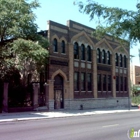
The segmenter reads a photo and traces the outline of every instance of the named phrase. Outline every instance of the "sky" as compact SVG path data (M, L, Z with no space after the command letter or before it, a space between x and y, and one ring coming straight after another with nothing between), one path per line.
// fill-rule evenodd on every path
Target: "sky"
M43 30L47 30L47 21L50 20L57 22L61 24L66 25L67 20L72 20L90 27L95 28L96 28L97 24L96 19L91 21L90 20L89 16L85 14L79 12L78 6L73 4L74 0L38 0L38 3L39 1L41 7L33 11L36 15L36 22L39 28L38 31ZM136 4L139 0L93 0L98 3L109 7L117 7L129 10L136 10ZM135 65L140 66L140 63L138 55L138 49L140 49L140 44L137 43L137 45L133 45L131 49L130 50L130 54L134 56L132 60L132 63ZM83 0L81 1L86 2L86 0Z

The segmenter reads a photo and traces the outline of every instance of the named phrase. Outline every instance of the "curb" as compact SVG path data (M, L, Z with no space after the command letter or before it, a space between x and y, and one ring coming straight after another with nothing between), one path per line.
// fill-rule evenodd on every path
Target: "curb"
M6 119L0 120L0 123L9 122L25 121L34 120L50 119L57 118L65 118L69 117L84 116L89 116L94 115L107 114L120 113L131 112L136 111L134 112L139 111L140 111L140 110L119 110L121 111L117 110L119 111L108 111L110 112L106 111L97 111L85 114L83 113L73 114L69 114L65 115L64 113L60 114L57 116L57 114L55 113L51 116L52 115L45 117L32 117L28 118L30 117L20 118ZM41 114L43 114L42 112ZM28 115L30 115L29 113Z

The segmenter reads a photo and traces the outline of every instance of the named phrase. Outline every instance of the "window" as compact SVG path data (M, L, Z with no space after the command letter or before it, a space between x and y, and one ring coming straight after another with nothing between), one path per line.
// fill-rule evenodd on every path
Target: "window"
M74 59L79 59L79 49L77 41L74 45Z
M53 41L53 51L56 52L57 52L57 41L56 37Z
M87 61L91 61L91 47L89 45L87 48Z
M106 57L105 59L106 55L105 57L106 54L104 49L102 52L102 63L105 64L106 62Z
M61 53L65 53L65 44L64 39L61 43L61 50L62 48Z
M97 82L98 86L97 84L98 90L99 91L101 91L101 74L98 74L97 76L97 80L98 84Z
M111 75L108 75L108 91L111 91Z
M121 75L120 80L120 91L123 91L123 77Z
M107 55L107 64L110 64L110 52L108 50Z
M123 60L121 53L120 55L120 67L124 66L122 64L122 58Z
M92 87L91 89L92 85L91 86L92 82L92 74L90 73L87 74L87 80L88 84L87 88L88 86L88 91L92 91Z
M85 73L82 72L81 75L81 90L84 91L85 91Z
M74 75L74 90L77 91L79 90L79 72L75 72Z
M85 60L85 47L82 43L81 48L81 60Z
M101 57L100 52L101 54L99 47L97 50L97 62L100 63L101 61L100 55Z
M124 91L127 91L127 77L124 77Z
M106 75L103 75L103 91L106 91Z
M119 91L119 78L120 77L116 76L116 91Z
M118 56L117 52L115 56L116 66L118 66Z
M127 59L125 55L124 56L124 67L127 68Z

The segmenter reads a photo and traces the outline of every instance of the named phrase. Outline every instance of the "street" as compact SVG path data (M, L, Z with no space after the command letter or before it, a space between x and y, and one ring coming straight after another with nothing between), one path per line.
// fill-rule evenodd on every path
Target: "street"
M140 128L140 112L127 112L123 113L103 114L102 114L86 116L68 117L64 118L55 118L39 120L21 121L8 122L4 122L0 123L0 140L128 140L127 132L133 128L137 132ZM140 139L140 138L132 138L135 139Z

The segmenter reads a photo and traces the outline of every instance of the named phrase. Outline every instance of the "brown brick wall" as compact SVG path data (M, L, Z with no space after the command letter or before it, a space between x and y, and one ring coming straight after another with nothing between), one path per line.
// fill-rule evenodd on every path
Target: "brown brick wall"
M55 60L68 63L68 66L59 65L51 64L49 66L49 78L50 80L53 74L53 73L60 69L66 74L68 81L68 86L69 88L73 87L72 89L66 89L70 91L71 98L73 93L75 99L76 98L93 98L94 96L98 98L107 97L123 97L128 96L128 92L123 92L119 91L117 94L115 87L116 89L116 83L114 78L113 80L113 76L122 76L127 77L128 75L128 71L126 70L129 68L122 68L118 67L118 72L116 72L116 68L114 64L115 63L114 59L110 59L112 61L110 65L102 64L96 64L95 62L97 57L95 52L93 56L93 51L96 51L97 47L100 48L104 47L108 50L110 50L109 45L111 46L112 50L112 52L111 57L115 57L115 53L113 51L120 53L121 53L119 49L117 51L117 49L119 45L118 43L111 40L112 39L108 39L105 36L107 43L105 42L98 43L101 42L95 38L91 36L91 32L89 31L93 31L93 29L78 23L71 21L69 21L69 26L66 26L59 24L50 21L50 28L48 37L50 40L50 50L49 48L50 54L50 61ZM84 31L85 33L88 37L95 45L93 46L92 55L91 69L87 69L87 64L90 62L80 60L80 59L75 61L79 64L79 67L75 67L74 64L75 60L74 60L72 55L73 43L75 42L71 42L71 39L76 35ZM86 91L88 90L84 91L73 92L74 90L74 82L73 75L74 71L89 73L92 73L92 86L93 84L92 92ZM113 84L111 85L112 87L112 91L104 91L98 92L97 89L97 74L100 74L111 75L112 80ZM61 54L61 43L60 39L63 37L66 41L66 54ZM58 52L53 52L53 42L54 36L57 36L58 46ZM80 68L81 63L85 63L85 68ZM110 69L110 70L99 69L98 68L100 67ZM83 39L86 36L82 35ZM81 84L81 82L79 79L79 84ZM86 90L87 89L87 82L86 84ZM125 70L127 71L125 74L124 71ZM84 40L80 40L81 42ZM85 49L85 53L86 55L86 51ZM79 50L80 52L80 47ZM97 73L96 71L97 68ZM119 71L121 70L122 72Z
M140 85L140 66L135 66L135 83Z

